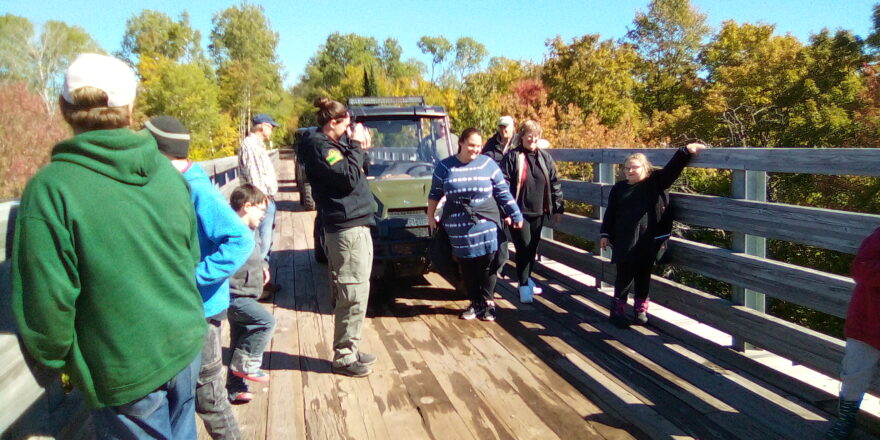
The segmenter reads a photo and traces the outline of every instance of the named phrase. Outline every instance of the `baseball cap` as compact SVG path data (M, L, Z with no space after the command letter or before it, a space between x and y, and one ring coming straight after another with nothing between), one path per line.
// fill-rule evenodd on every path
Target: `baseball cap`
M92 53L85 53L78 56L68 68L65 74L65 80L61 92L63 99L69 103L74 104L73 92L82 87L93 87L104 91L108 98L107 107L119 107L126 106L134 102L136 95L138 80L131 68L121 60L110 56Z
M507 126L514 125L514 119L510 116L501 116L498 122L498 126Z
M269 115L265 114L256 114L252 119L252 124L255 125L266 123L268 123L275 127L280 125L274 121Z

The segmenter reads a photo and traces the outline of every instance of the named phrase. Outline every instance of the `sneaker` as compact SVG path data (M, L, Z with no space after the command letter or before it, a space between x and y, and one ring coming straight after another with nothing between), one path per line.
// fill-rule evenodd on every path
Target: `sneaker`
M332 365L332 373L343 375L355 377L361 377L369 375L371 373L371 369L366 365L358 361L356 361L348 365L340 366Z
M245 391L238 391L236 392L232 392L228 393L228 399L230 403L235 404L244 404L250 402L254 397L252 393Z
M493 303L492 305L487 305L483 312L479 316L480 319L484 321L496 321L496 309Z
M649 304L649 300L647 299L642 300L636 299L634 303L633 313L634 317L633 319L635 324L640 325L646 325L648 321L648 317L647 312Z
M268 382L270 379L269 375L263 370L258 370L254 373L247 373L240 371L235 370L231 370L232 374L243 379L255 382Z
M476 306L472 304L460 315L460 318L466 320L472 320L478 317L479 311L477 307Z
M630 326L630 322L626 315L625 308L626 304L626 300L622 299L614 298L611 306L610 315L609 319L612 324L620 328L626 328Z
M529 278L528 281L528 286L532 288L532 292L534 295L538 295L542 294L542 288L536 285L536 284L533 279Z
M377 360L376 356L371 354L359 351L358 354L358 361L362 364L367 366L375 364Z

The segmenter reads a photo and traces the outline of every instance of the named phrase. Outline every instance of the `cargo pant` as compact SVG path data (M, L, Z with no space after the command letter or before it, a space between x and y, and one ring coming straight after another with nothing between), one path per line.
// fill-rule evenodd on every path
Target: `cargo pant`
M332 295L335 295L335 327L333 345L334 352L333 365L338 367L352 364L357 360L358 346L361 340L362 328L366 313L370 287L370 278L373 260L373 247L369 226L358 226L335 232L325 231L325 245L330 270Z
M196 389L196 412L204 422L206 430L213 439L220 439L237 440L242 438L239 426L227 397L223 372L221 337L221 321L213 319L208 319L208 330L202 354L202 362Z

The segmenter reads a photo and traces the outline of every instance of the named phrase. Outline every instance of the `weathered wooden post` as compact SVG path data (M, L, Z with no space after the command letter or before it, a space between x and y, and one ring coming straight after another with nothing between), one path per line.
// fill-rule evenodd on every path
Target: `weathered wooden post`
M733 170L732 193L733 198L764 202L767 202L767 175L766 171ZM742 233L733 232L732 250L762 258L766 258L766 238ZM736 304L765 313L765 294L734 285L732 285L732 301ZM754 348L739 337L733 336L733 348L740 351Z
M603 150L602 157L602 162L594 164L593 171L593 178L594 182L613 185L616 181L614 164ZM606 209L605 203L605 197L609 190L603 187L600 197L600 202L593 211L597 213L600 220L604 217ZM602 251L599 247L600 238L595 236L596 253L600 254L602 257L611 258L611 249ZM597 288L610 287L610 284L602 282L603 274L597 274L596 285Z

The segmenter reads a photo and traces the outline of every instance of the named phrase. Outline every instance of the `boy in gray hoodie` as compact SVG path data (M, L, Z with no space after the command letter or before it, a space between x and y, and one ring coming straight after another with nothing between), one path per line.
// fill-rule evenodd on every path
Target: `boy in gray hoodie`
M228 315L231 335L230 347L233 351L227 378L227 389L230 401L234 403L248 403L253 397L244 380L259 382L269 381L269 375L261 369L263 353L273 335L275 326L275 318L264 306L257 301L265 285L270 279L268 264L262 257L260 250L260 235L255 233L254 237L256 242L253 252L241 268L229 279L231 299ZM229 198L232 208L252 231L256 230L264 216L267 205L267 197L252 184L245 184L235 189Z

